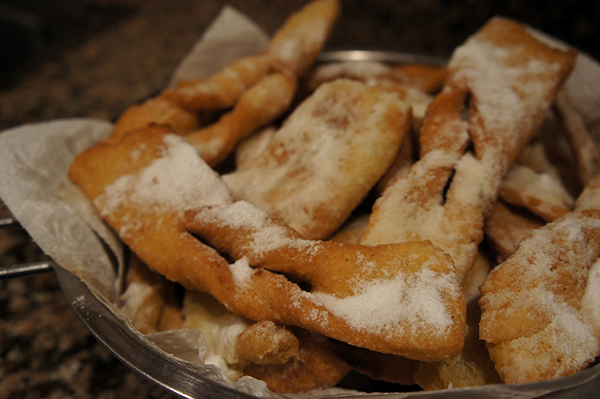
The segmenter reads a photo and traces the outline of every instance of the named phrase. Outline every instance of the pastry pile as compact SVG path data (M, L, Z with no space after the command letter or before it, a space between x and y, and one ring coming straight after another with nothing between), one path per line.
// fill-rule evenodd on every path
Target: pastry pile
M351 372L396 384L419 385L426 390L487 384L538 381L574 373L589 366L600 353L600 266L600 203L597 150L562 86L574 66L576 51L555 48L533 36L523 25L505 18L493 18L454 52L447 66L389 65L376 62L315 64L341 10L336 0L314 0L289 18L264 52L238 60L206 80L184 82L126 111L118 120L111 136L78 156L68 174L133 253L122 308L142 332L187 328L201 329L206 341L205 363L217 364L233 381L245 374L264 380L273 392L303 392L338 384ZM543 122L553 114L561 129L551 132Z

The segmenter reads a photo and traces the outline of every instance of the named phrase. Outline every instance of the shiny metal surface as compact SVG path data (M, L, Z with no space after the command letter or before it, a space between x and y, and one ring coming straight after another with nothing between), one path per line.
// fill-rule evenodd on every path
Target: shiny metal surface
M63 291L74 310L85 325L99 341L103 344L122 362L141 375L157 384L163 391L162 397L183 398L187 399L198 398L252 398L252 396L239 392L211 380L199 374L193 374L174 358L159 350L149 345L125 326L122 320L118 319L87 287L79 278L57 265L55 271Z
M340 50L336 51L328 51L321 54L319 58L319 62L331 62L354 61L362 62L366 61L396 64L422 64L436 66L443 66L446 62L444 58L430 56L396 52L369 50Z
M53 270L54 263L50 262L32 262L34 263L29 263L9 265L5 266L3 265L0 266L0 279L13 278L21 277L35 274L49 272Z

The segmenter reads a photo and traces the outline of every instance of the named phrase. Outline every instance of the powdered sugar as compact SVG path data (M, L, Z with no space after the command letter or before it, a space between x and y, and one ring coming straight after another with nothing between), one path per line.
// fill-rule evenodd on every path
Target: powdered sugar
M254 269L250 267L248 263L248 259L245 257L243 257L228 266L232 274L234 281L238 287L242 287L246 286L254 273Z
M512 135L517 123L530 123L522 118L528 113L528 105L533 104L544 104L544 98L547 94L547 88L553 82L539 78L553 73L560 67L534 58L530 60L525 64L521 63L515 65L509 60L525 50L521 48L508 49L498 46L491 42L472 38L466 44L456 49L448 68L454 71L454 78L458 81L464 80L474 96L479 114L482 118L487 129L498 130Z
M163 154L151 164L136 174L127 175L123 176L105 188L104 193L95 200L95 204L100 208L102 215L111 214L126 198L140 206L161 206L180 211L231 202L229 192L218 176L199 156L196 149L179 136L175 135L167 135L164 139L165 148ZM140 149L135 149L131 152L134 157L139 156Z
M441 295L442 291L449 294L456 291L456 284L455 277L450 274L438 274L426 268L416 273L409 275L401 272L391 279L369 281L361 284L357 294L343 298L320 293L312 293L316 303L324 306L334 314L343 318L358 330L367 330L381 332L386 330L394 333L398 333L397 329L404 325L413 332L432 329L434 334L442 336L453 323L452 316L444 306Z

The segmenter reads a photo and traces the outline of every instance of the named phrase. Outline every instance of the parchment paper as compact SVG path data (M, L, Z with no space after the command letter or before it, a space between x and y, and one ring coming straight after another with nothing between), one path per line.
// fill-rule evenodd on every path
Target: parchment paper
M112 126L109 122L86 119L68 119L21 126L0 133L0 196L14 215L42 249L60 265L82 279L99 298L117 312L123 267L122 245L116 236L97 216L85 196L67 179L67 171L76 155L108 135ZM239 57L258 52L268 44L268 38L258 26L231 7L225 7L174 73L170 86L179 80L207 77ZM600 374L600 365L574 375L553 381L516 385L499 385L442 391L387 394L385 398L531 398L562 390L567 393ZM575 69L566 86L573 103L593 133L596 142L600 144L600 64L580 53ZM204 345L198 332L183 331L148 335L146 339L171 354L179 355L182 361L201 362ZM234 383L227 379L214 366L193 364L190 369L197 370L215 380L244 392L263 397L283 397L269 391L263 383L247 376ZM312 398L342 394L338 388L311 393ZM114 265L107 247L116 261Z

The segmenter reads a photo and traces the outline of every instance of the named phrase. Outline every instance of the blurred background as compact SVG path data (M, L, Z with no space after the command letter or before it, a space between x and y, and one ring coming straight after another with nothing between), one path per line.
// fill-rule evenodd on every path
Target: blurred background
M74 116L112 118L132 102L156 92L166 83L171 71L227 1L218 0L0 0L0 129L28 122ZM583 0L550 1L406 0L375 0L365 1L343 0L343 14L327 47L381 49L446 56L493 15L502 15L516 18L571 44L600 60L600 2ZM302 0L232 0L228 2L257 22L268 33L274 32L288 15L306 2Z
M306 2L300 0L66 0L0 0L0 130L28 123L68 117L87 117L111 120L128 106L159 91L167 82L174 68L226 3L231 4L255 21L269 34L273 33L291 13ZM71 310L52 273L0 282L0 398L147 398L154 387L121 364L93 338ZM448 57L454 49L493 15L508 16L524 22L580 49L600 60L600 1L566 1L396 0L342 1L343 13L328 44L327 49L367 49L388 50ZM42 256L21 230L0 231L0 262L11 263L33 260ZM0 217L8 211L0 209Z

